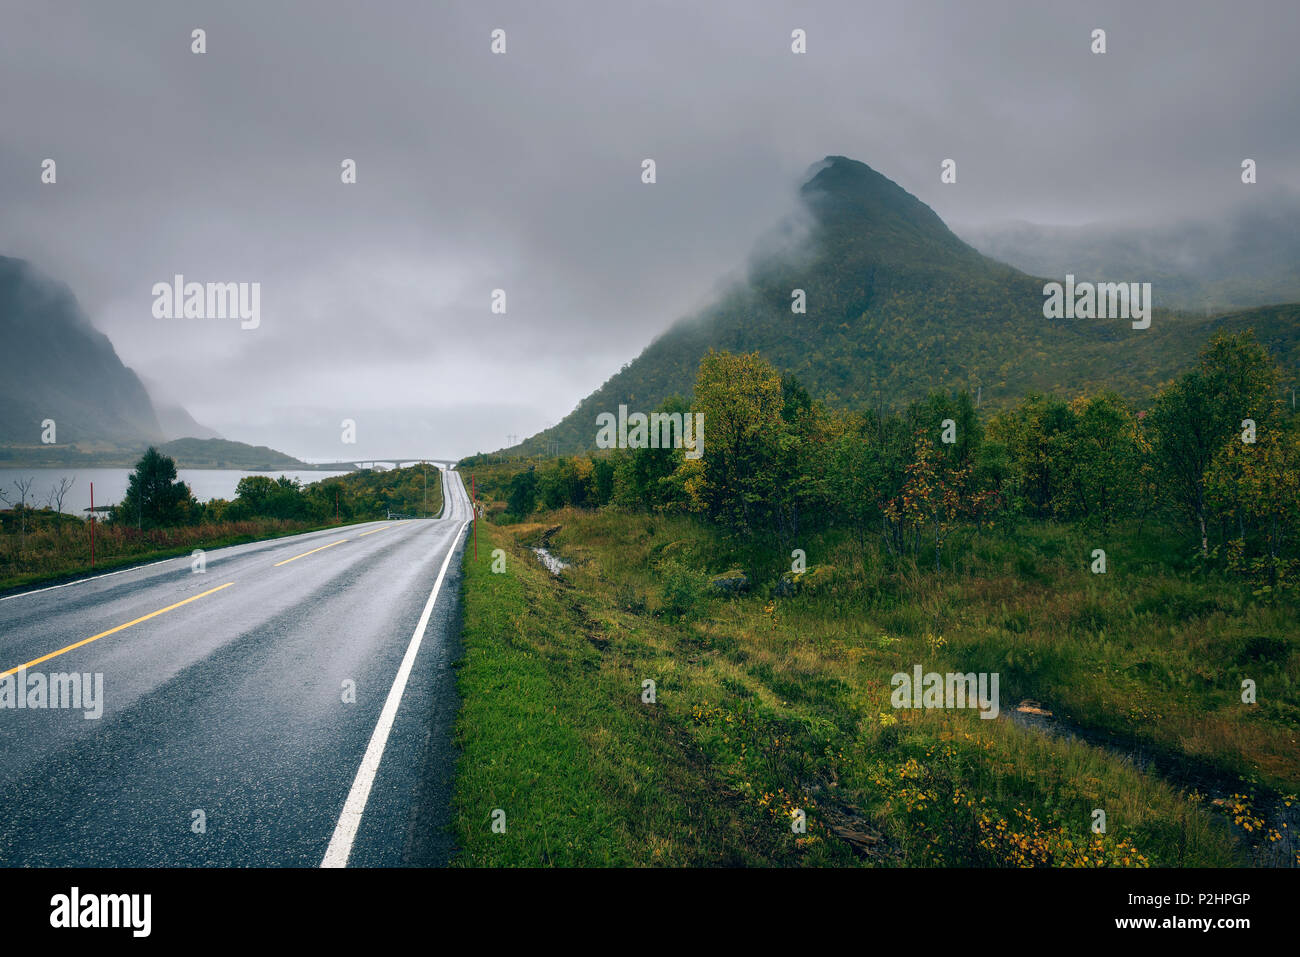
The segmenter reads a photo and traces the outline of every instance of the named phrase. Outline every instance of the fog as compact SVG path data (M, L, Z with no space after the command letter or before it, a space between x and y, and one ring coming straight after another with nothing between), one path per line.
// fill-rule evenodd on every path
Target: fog
M929 2L421 3L5 3L0 10L0 254L25 258L68 285L125 362L222 435L306 457L455 456L498 447L554 423L673 322L707 302L784 220L799 234L797 187L811 165L830 153L855 157L899 183L952 223L1173 223L1196 213L1227 217L1244 200L1240 160L1258 162L1260 192L1300 188L1300 125L1297 121L1299 7L1292 2L1089 4ZM229 320L155 318L150 288L179 274L192 281L261 283L261 323L251 330ZM957 184L940 184L940 162L957 160ZM57 184L40 183L43 159L57 160ZM341 444L341 420L357 422L357 444ZM1107 53L1089 52L1093 29L1106 29ZM807 31L807 54L791 53L793 29ZM493 289L506 290L506 314L489 311ZM656 160L657 183L641 182L642 159ZM343 160L356 160L356 184L339 181ZM191 53L193 29L206 30L206 53ZM505 30L506 54L492 54L490 33Z

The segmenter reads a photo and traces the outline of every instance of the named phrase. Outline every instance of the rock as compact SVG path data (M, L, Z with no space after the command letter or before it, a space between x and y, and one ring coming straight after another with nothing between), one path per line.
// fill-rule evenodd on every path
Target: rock
M859 809L850 805L836 806L832 802L820 807L821 814L831 835L848 844L853 852L864 858L880 858L889 856L888 842L878 830L870 824L866 814Z
M733 569L719 576L710 579L710 585L713 590L723 595L735 595L748 590L750 582L744 572L738 569Z
M801 587L810 592L817 592L828 586L834 578L834 566L826 564L809 566L802 578Z
M776 597L789 597L801 591L815 593L827 585L833 579L833 566L827 565L815 565L800 573L789 571L783 573L777 583L775 590Z

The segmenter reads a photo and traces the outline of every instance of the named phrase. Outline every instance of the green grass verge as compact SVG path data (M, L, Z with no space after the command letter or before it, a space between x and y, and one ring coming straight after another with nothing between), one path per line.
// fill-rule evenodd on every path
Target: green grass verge
M460 852L453 863L464 866L606 865L744 863L764 860L763 848L777 836L758 814L749 812L733 797L723 794L688 739L655 705L644 704L636 657L613 650L603 623L588 619L572 590L554 578L505 531L480 522L477 562L471 545L464 553L464 656L457 678L464 704L455 731L460 752L452 820ZM492 573L492 552L499 548L506 552L506 573ZM504 811L505 832L493 831L494 811Z

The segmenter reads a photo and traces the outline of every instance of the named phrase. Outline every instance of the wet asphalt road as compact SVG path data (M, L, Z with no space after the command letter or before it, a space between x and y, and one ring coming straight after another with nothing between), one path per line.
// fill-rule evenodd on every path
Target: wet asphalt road
M164 609L168 610L30 667L27 674L103 674L103 717L87 720L83 710L0 708L0 866L320 866L401 664L449 549L454 549L399 705L352 846L348 867L445 864L453 755L449 735L458 702L451 668L456 656L460 550L471 509L457 473L444 471L447 503L442 519L372 523L209 551L204 573L195 574L187 557L0 601L0 673ZM344 702L346 681L355 685L355 703Z

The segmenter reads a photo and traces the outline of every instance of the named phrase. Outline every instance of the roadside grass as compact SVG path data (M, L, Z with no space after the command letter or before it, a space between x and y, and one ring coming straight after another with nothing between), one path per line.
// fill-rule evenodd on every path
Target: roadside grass
M585 617L586 607L506 531L485 524L479 530L479 561L465 549L464 657L457 676L463 705L455 731L460 754L452 819L460 853L452 863L471 866L537 865L739 864L763 861L762 848L772 837L758 831L761 819L721 791L683 735L641 699L642 690L632 655L612 649L618 638L607 619ZM507 573L491 572L492 551L506 550ZM494 810L504 812L504 832L493 831Z
M466 557L461 773L457 785L457 834L466 864L739 862L772 864L1224 866L1251 862L1252 848L1274 837L1257 808L1297 789L1294 607L1258 603L1234 585L1152 563L1150 546L1128 531L1109 535L1107 574L1090 573L1091 536L1055 526L1036 526L1020 537L971 532L945 549L944 572L922 571L834 533L804 544L810 563L829 568L820 587L780 599L772 596L780 553L728 542L690 517L562 510L513 527L482 524L479 562ZM909 711L890 707L890 676L919 663L928 671L1000 672L1002 719L985 721L972 711ZM1045 733L1005 718L1022 698L1033 698L1081 736ZM728 598L711 593L707 577L741 566L754 580L750 593ZM704 828L682 830L668 768L676 769ZM572 566L554 580L527 549L543 541ZM492 835L488 815L497 806L522 830ZM1259 682L1261 706L1240 704L1240 676ZM1145 768L1124 753L1127 745L1164 758ZM507 551L507 573L489 572L493 548ZM657 704L640 703L641 681L656 682ZM797 808L807 815L806 835L789 827ZM1091 831L1097 809L1106 814L1106 834ZM1217 786L1238 796L1212 803Z
M255 520L154 530L127 536L107 525L100 525L95 532L96 558L93 569L89 561L90 528L83 520L65 517L65 527L58 533L27 532L25 547L6 542L0 546L0 593L30 586L57 582L190 554L196 547L208 550L375 520L363 519L321 525L274 520ZM70 528L72 522L80 527Z

